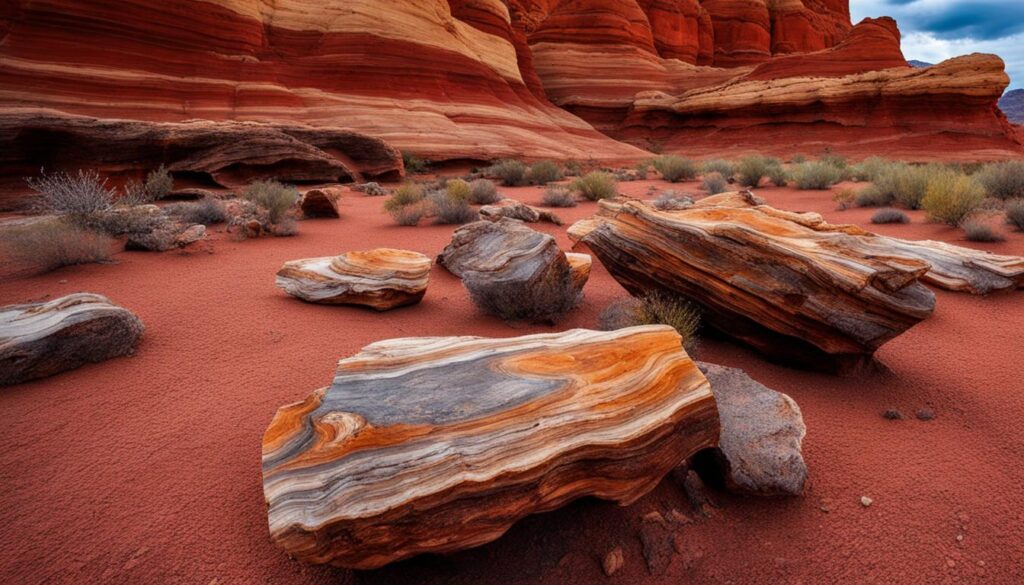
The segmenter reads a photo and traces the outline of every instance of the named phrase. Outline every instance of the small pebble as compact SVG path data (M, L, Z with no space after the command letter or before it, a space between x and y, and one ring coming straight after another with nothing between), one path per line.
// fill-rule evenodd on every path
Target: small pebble
M621 547L617 547L605 555L602 565L603 570L606 575L610 577L624 566L624 555Z
M946 564L948 567L952 568L956 566L956 564L955 560L951 559L947 559Z
M936 418L935 412L930 409L918 409L915 414L916 418L922 421L930 421Z
M898 410L894 409L887 409L882 415L885 419L890 420L902 420L904 417L902 413Z
M860 500L860 502L864 508L871 506L873 503L873 499L867 496L862 496Z
M956 537L957 542L962 542L964 538L962 534L958 534Z

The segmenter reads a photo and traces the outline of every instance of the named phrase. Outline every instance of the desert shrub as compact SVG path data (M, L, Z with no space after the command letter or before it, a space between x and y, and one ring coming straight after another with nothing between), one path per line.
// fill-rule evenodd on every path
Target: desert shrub
M122 195L116 200L116 205L129 207L141 205L151 204L156 198L148 191L143 183L136 181L128 181L122 188Z
M869 157L860 163L853 166L850 173L852 178L857 181L874 181L880 173L884 171L890 164L888 161L880 157Z
M696 177L698 172L697 165L691 160L675 155L663 155L653 159L653 166L662 177L666 180L673 183L685 180L692 180Z
M961 226L964 231L967 240L975 242L1000 242L1006 240L1003 236L994 231L991 227L983 223L969 220L964 222Z
M726 191L728 187L728 183L725 177L721 174L717 172L713 172L704 174L702 182L702 189L706 191L711 195L719 194Z
M108 236L94 231L82 228L62 220L44 220L4 230L2 234L2 243L9 257L17 262L37 267L42 271L51 271L64 266L109 261L114 240Z
M273 224L280 223L293 208L300 197L298 190L293 187L284 185L274 180L257 180L250 184L246 189L243 195L244 198L267 210L269 222Z
M472 194L472 190L469 183L461 179L452 179L447 181L445 186L445 190L447 197L453 200L459 200L469 203Z
M1024 161L1011 161L986 165L976 175L977 179L984 187L989 195L1003 200L1024 197Z
M495 280L493 276L470 273L464 276L463 283L475 305L484 312L501 318L507 321L553 322L577 306L583 296L572 284L570 273L566 272L551 276L540 282L531 283L527 286L513 285L503 281Z
M762 178L769 175L774 167L778 167L782 164L776 159L758 155L743 157L737 165L736 170L737 178L741 185L748 187L758 187Z
M575 207L578 203L576 198L570 190L561 186L550 186L545 191L542 198L543 205L549 207L562 208Z
M615 179L607 172L595 171L587 174L575 180L572 184L572 189L581 193L583 197L591 201L596 201L614 197L617 192Z
M111 208L116 196L115 190L107 186L107 181L94 171L79 171L74 175L63 173L48 174L42 173L39 177L27 179L27 184L35 193L30 203L31 210L37 213L50 214L85 215L105 211Z
M669 211L685 209L693 204L693 199L689 196L673 190L666 190L658 195L652 203L658 209L664 211Z
M415 154L403 152L402 154L403 158L403 163L405 170L409 173L416 174L425 173L429 168L429 162L416 156Z
M893 204L893 198L889 195L873 187L869 187L856 192L854 199L854 204L858 207L874 207L885 206Z
M922 208L926 210L930 219L954 226L958 226L967 217L981 205L985 198L985 189L974 178L958 174L952 171L947 170L940 173L936 173L929 182L926 194L921 202Z
M636 163L635 169L640 179L646 179L650 171L652 164L652 160L644 160Z
M396 209L421 202L424 198L424 193L422 187L415 183L407 182L400 186L395 191L384 203L384 209L389 212Z
M835 191L832 196L832 200L837 203L837 209L841 210L845 210L855 205L858 194L856 190L849 188L843 188Z
M493 182L486 179L476 179L469 184L470 188L470 202L479 205L486 205L494 203L501 199Z
M179 219L184 223L210 225L226 222L229 217L224 205L220 200L208 198L192 202L174 203L163 208L164 212Z
M129 234L137 234L149 232L165 223L165 218L155 207L129 206L118 206L107 211L83 216L75 216L74 223L80 227L114 236Z
M522 162L515 160L503 160L495 164L490 168L490 172L497 177L507 186L518 186L527 184L527 168Z
M847 169L849 165L845 158L839 155L829 154L825 154L819 158L818 162L829 165L841 170Z
M778 187L785 187L791 179L791 173L780 164L769 167L767 176L769 181L774 185Z
M270 226L269 232L274 236L279 237L288 237L295 236L299 233L298 222L292 217L284 217L281 221Z
M599 329L607 331L641 325L662 324L671 326L681 335L684 347L691 351L695 348L700 324L700 313L695 307L680 297L666 293L653 293L642 298L621 300L610 304L599 316Z
M389 212L396 223L401 226L413 226L418 225L419 221L428 214L427 213L422 202L399 207L394 209Z
M477 213L470 205L467 199L459 197L454 197L448 192L435 192L430 197L431 210L434 217L435 223L447 225L462 224L476 220L478 217Z
M1015 227L1017 230L1024 231L1024 199L1015 199L1006 203L1005 210L1006 219L1007 223Z
M874 176L871 186L864 190L868 197L882 205L887 205L895 202L910 209L917 209L921 207L921 202L927 191L929 183L933 177L941 174L947 176L954 172L939 165L914 166L898 162L884 165L874 170Z
M904 224L909 223L910 219L905 213L899 210L891 208L877 210L871 218L871 222L874 224Z
M143 187L146 193L152 200L161 199L167 196L173 190L173 177L162 163L158 168L151 171L147 176Z
M732 162L725 160L717 159L707 161L702 164L701 171L705 176L713 173L717 173L728 180L735 174L735 166Z
M843 180L843 173L841 169L833 164L823 161L806 162L796 166L793 171L794 182L797 188L802 190L813 189L827 189L839 182Z
M566 176L579 176L581 173L581 162L574 160L568 160L564 166Z
M557 181L562 179L564 175L560 167L555 163L551 161L540 161L532 165L529 170L529 178L530 182L536 185L545 185L551 182Z

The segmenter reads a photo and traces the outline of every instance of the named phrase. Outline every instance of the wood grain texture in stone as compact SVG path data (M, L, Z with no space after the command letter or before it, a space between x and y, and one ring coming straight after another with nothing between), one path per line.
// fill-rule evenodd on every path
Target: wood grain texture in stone
M514 522L528 515L552 510L587 495L628 505L652 489L668 472L698 451L716 445L719 428L714 399L705 378L681 347L679 334L667 326L646 326L607 332L579 330L504 339L453 337L395 339L371 344L358 354L340 361L332 385L278 411L263 437L263 481L271 539L288 554L302 561L370 569L419 554L451 552L484 544L501 536Z
M51 301L0 307L0 386L15 384L60 373L87 364L131 354L141 338L144 328L140 320L131 312L113 304L104 296L88 293L75 293Z
M343 304L362 305L381 311L418 303L426 293L431 265L429 257L413 251L382 248L372 250L348 252L338 256L305 259L286 262L276 275L276 285L289 294L308 302L323 304Z

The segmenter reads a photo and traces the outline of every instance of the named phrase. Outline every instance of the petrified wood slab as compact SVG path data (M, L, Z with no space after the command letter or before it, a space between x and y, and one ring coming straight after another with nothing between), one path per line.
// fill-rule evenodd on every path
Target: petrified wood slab
M137 345L144 328L140 320L131 312L115 305L103 296L87 293L76 293L47 302L0 307L0 386L19 383L52 375L79 367L87 363L97 362L132 353Z
M431 265L430 258L420 253L404 250L382 248L373 250L348 252L338 256L305 259L286 262L276 275L276 285L290 294L305 301L324 304L350 304L367 306L382 311L417 303L423 298L427 287Z
M555 225L563 225L562 220L555 214L549 211L533 207L513 199L505 198L492 205L482 206L479 211L481 218L494 221L503 217L520 220L528 223L549 222Z
M310 218L320 217L333 218L340 218L340 212L339 208L343 193L343 189L339 187L326 187L308 190L303 196L300 202L300 207L305 217Z
M568 311L577 305L581 297L584 271L581 260L577 259L576 273L552 236L534 230L517 220L501 217L495 222L484 220L465 225L456 230L450 243L438 257L438 263L463 280L477 304L487 311L505 318L516 319L544 320Z
M640 201L601 201L598 216L571 226L569 236L590 248L625 289L638 296L658 291L681 296L701 307L705 324L778 360L819 369L833 369L861 362L886 342L930 315L934 308L934 295L918 281L931 265L921 260L867 246L863 237L838 231L823 232L793 220L793 215L757 207L719 207L706 200L685 210L662 212Z
M704 376L681 348L679 335L667 326L645 326L606 332L580 330L503 339L456 337L394 339L371 344L354 356L340 361L332 385L278 411L263 438L263 480L271 538L290 555L303 561L369 569L425 552L444 553L481 545L500 537L513 523L527 515L551 510L588 495L628 505L652 489L671 469L701 449L716 445L719 431L716 405Z
M590 275L592 264L592 257L586 254L570 252L566 252L565 255L570 268L570 275L574 289L581 291L588 280Z

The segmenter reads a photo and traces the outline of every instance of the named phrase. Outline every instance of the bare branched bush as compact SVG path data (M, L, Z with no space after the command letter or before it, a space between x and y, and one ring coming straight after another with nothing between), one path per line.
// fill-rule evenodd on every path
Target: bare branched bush
M60 173L50 174L42 173L39 177L27 179L28 186L36 193L30 203L30 208L33 212L43 214L74 215L87 215L106 211L112 207L117 195L115 190L107 186L107 181L101 178L97 172L80 170L75 174Z
M150 172L147 176L143 187L145 192L151 201L164 198L173 190L173 177L162 163L158 168Z

